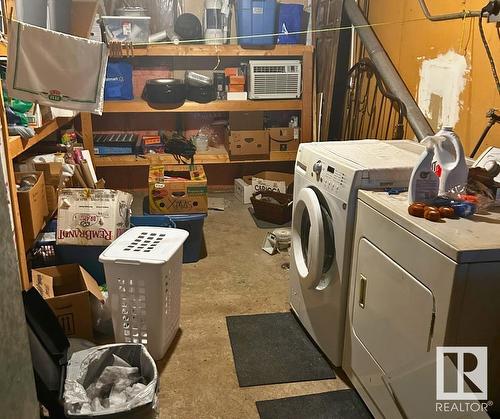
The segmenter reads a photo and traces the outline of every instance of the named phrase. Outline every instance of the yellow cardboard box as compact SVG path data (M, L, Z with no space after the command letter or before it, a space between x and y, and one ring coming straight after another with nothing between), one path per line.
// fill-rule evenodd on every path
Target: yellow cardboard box
M200 165L151 165L149 172L149 206L151 214L203 213L208 211L207 180L203 167Z

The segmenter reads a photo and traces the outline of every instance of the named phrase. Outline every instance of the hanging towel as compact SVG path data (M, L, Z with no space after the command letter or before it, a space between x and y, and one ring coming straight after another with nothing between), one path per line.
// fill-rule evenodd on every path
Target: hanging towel
M9 32L8 64L7 73L7 89L10 96L64 109L102 114L104 93L104 88L108 51L107 46L103 43L48 30L16 21L12 21Z

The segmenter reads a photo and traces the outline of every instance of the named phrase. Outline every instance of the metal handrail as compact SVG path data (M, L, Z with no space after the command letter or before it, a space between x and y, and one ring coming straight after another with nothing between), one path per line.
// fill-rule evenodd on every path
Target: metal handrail
M409 123L419 141L430 135L434 135L434 131L401 78L380 42L361 11L355 0L344 0L344 8L352 24L355 28L371 60L375 66L386 87L392 95L399 98L406 110L406 116Z

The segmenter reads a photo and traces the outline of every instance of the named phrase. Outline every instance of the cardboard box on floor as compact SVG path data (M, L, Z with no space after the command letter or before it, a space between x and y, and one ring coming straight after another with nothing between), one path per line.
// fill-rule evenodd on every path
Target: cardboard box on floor
M300 143L300 128L290 128L269 128L270 146L270 151L297 151Z
M24 245L26 249L31 248L38 234L44 226L45 220L49 213L47 202L44 176L43 172L38 171L34 172L15 172L15 178L16 182L20 182L23 177L29 175L35 175L37 179L36 183L28 191L18 191L17 194L22 225Z
M36 269L32 269L32 275L33 285L38 291L52 309L65 333L69 337L77 337L93 341L92 298L103 302L103 296L94 278L80 266L75 264Z
M207 179L202 165L151 165L149 172L149 206L151 214L170 214L193 213L204 213L208 212Z
M56 239L58 245L107 246L130 227L130 211L133 198L131 194L120 191L108 189L67 188L60 191L58 201L58 213Z
M293 185L294 175L289 173L268 171L264 171L251 176L243 176L243 178L235 179L234 184L234 191L236 198L245 204L251 203L250 199L254 192L267 191L273 191L283 193L291 193L292 189L291 186Z

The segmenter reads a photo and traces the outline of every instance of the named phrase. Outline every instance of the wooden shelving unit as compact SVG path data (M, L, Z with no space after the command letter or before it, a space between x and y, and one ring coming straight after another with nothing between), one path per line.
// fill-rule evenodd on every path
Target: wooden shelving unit
M253 49L243 48L238 45L188 45L153 44L149 45L134 45L132 53L125 47L122 51L124 57L187 57L192 58L223 57L260 57L277 58L294 57L302 60L302 98L295 100L256 100L234 101L215 101L205 104L187 101L180 107L153 107L140 98L128 101L107 101L104 106L103 114L130 113L164 113L262 111L299 111L301 115L301 142L309 142L313 140L313 105L314 101L313 78L313 47L302 45L276 45L271 48L263 49ZM176 163L175 159L168 155L140 156L93 156L95 167L124 166L145 166L153 162ZM296 152L272 152L269 159L263 160L248 160L236 161L230 160L226 150L217 149L209 153L200 153L195 156L195 163L200 164L214 164L243 163L259 161L275 162L294 161L296 156ZM82 114L82 131L85 147L94 153L92 118L90 114Z
M267 57L298 57L302 56L306 53L313 53L313 47L304 45L275 45L269 48L244 48L238 45L191 45L183 44L179 45L167 44L150 44L148 45L134 45L132 56L136 57L150 56L197 57ZM130 55L125 47L122 52L124 56Z
M39 128L35 129L36 135L24 141L20 136L10 136L8 142L9 150L9 154L11 159L15 158L32 147L37 144L45 138L64 126L73 120L73 118L65 117L60 117L53 120Z
M11 201L13 217L20 271L21 281L23 289L28 289L30 286L26 255L27 250L24 245L22 225L19 209L14 173L13 160L65 125L71 122L75 118L56 118L43 126L35 130L36 135L24 141L20 136L8 136L7 121L4 109L3 96L0 100L0 115L3 137L7 139L4 143L7 163L7 171L10 188ZM0 86L0 95L2 91Z
M174 157L168 154L152 154L143 156L126 155L120 156L94 156L94 163L96 167L131 166L148 166L154 164L176 164L177 162ZM277 162L290 161L294 161L296 157L296 152L271 152L269 159L234 160L230 160L228 153L225 149L213 149L212 151L196 154L194 159L197 164L236 164L267 161Z
M302 100L266 100L254 101L250 100L240 101L214 101L204 104L188 101L182 105L177 107L151 107L148 103L141 99L136 99L128 101L106 101L104 107L104 113L157 112L171 112L176 113L199 112L229 112L237 110L240 111L265 111L288 110L302 110Z

